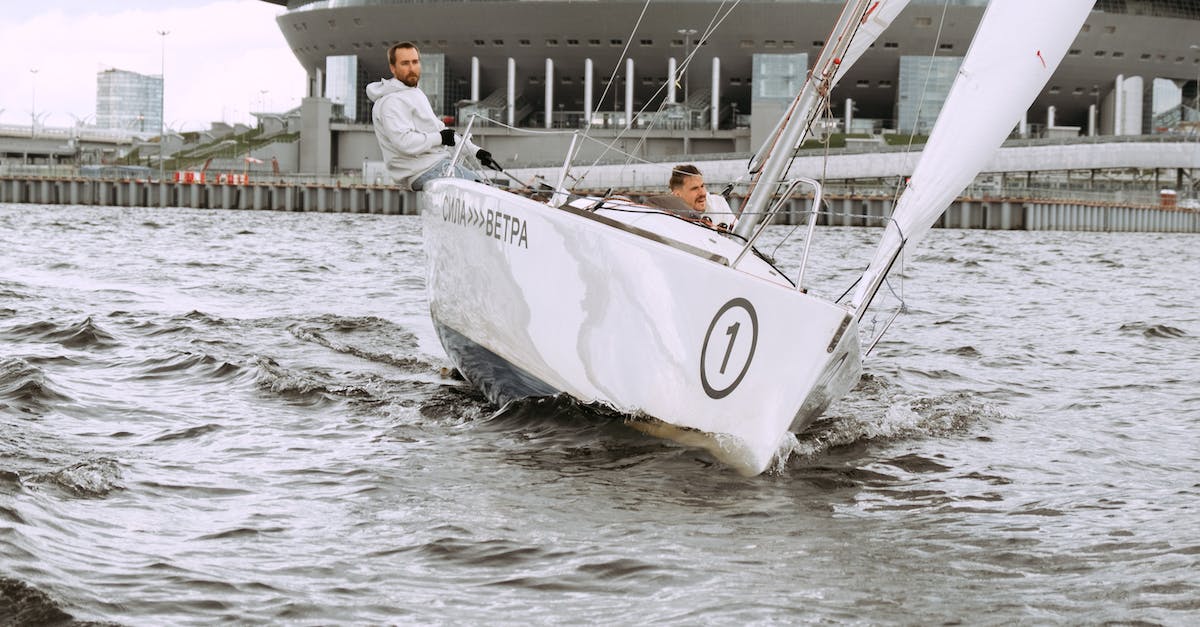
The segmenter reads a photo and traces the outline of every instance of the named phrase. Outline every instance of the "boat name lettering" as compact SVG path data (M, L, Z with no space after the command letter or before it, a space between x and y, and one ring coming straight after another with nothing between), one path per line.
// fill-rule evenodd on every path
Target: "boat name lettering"
M479 228L488 236L514 246L528 248L528 233L526 220L492 209L483 210L467 205L463 198L451 197L442 206L442 217L445 222Z

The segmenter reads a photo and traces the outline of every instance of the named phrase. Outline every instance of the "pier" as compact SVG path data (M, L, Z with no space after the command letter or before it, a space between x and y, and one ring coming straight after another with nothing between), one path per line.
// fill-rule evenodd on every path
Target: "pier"
M414 193L390 185L350 184L329 181L165 182L142 180L111 180L74 177L0 176L0 203L47 205L80 205L241 210L256 210L413 215L418 211ZM967 193L955 201L936 222L934 227L966 229L1200 233L1200 211L1167 203L1147 204L1062 198L1000 197ZM818 217L818 224L833 226L881 226L890 214L892 203L890 195L826 194L826 203ZM804 224L812 208L812 198L796 197L788 202L772 224ZM735 196L730 203L736 208L741 199Z
M1067 199L978 196L967 195L957 198L934 224L934 228L1046 231L1155 232L1200 233L1200 211L1176 206L1147 205ZM890 215L893 201L890 196L826 195L826 208L818 215L817 224L830 226L882 226ZM798 198L788 201L785 210L771 223L776 224L799 224L805 222L812 208L812 198Z
M269 181L232 184L227 182L187 182L46 177L34 176L0 176L0 203L55 205L89 205L123 207L177 207L201 209L300 211L393 214L413 214L417 211L413 195L394 186L359 184L345 185L335 182L319 182Z

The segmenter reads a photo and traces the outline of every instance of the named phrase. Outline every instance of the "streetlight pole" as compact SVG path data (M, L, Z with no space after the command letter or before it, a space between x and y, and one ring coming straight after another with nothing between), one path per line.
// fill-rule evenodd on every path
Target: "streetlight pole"
M1195 97L1195 108L1198 114L1200 114L1200 63L1195 63L1197 72L1197 78ZM1200 51L1200 44L1191 44L1188 49L1195 51ZM1200 124L1200 118L1196 121ZM1200 127L1198 127L1198 131L1200 131Z
M684 48L683 70L684 74L683 78L684 86L684 103L686 108L688 100L688 80L690 65L690 57L689 53L690 41L690 37L698 32L694 29L679 29L677 32L685 37Z
M1197 74L1196 91L1196 98L1195 100L1197 117L1194 123L1194 129L1196 136L1196 142L1200 146L1200 63L1196 63ZM1193 168L1192 193L1193 199L1200 198L1200 189L1197 184L1196 179L1196 170ZM1189 50L1200 52L1200 44L1190 44Z
M31 68L30 71L32 76L31 99L31 137L35 137L36 127L36 77L39 69Z
M162 29L157 31L160 36L160 123L159 150L159 178L160 184L164 179L164 155L165 133L165 38L170 32Z

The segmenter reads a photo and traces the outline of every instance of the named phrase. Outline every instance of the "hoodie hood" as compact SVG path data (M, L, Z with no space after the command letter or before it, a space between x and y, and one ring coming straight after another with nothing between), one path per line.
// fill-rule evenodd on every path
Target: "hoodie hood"
M396 78L390 78L370 83L366 88L366 94L372 102L376 102L385 95L415 89L417 88L407 86Z

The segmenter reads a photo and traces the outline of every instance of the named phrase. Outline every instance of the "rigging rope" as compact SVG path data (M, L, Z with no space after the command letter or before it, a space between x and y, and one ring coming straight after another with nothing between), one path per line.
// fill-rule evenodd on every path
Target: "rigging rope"
M668 78L670 82L677 83L679 78L684 76L687 68L702 46L729 16L736 7L740 4L741 0L733 0L732 4L726 9L729 0L722 0L694 47L676 70L676 74ZM633 119L640 118L649 108L649 104L658 98L666 88L668 84L663 84L648 98L643 106L628 122L628 126L620 130L588 167L580 177L573 177L577 182L585 180L593 167L597 166L610 150L635 159L632 154L615 148L616 143L625 137L626 133L633 129ZM629 46L638 29L650 4L647 0L638 21L630 35L599 102L603 102L609 90L616 81L616 75L626 57ZM643 146L655 122L652 118L650 125L644 128L637 142L631 150L635 152ZM592 119L588 119L583 135L587 137L592 125ZM658 113L664 111L668 103L663 100L658 107ZM625 164L632 163L632 159Z

